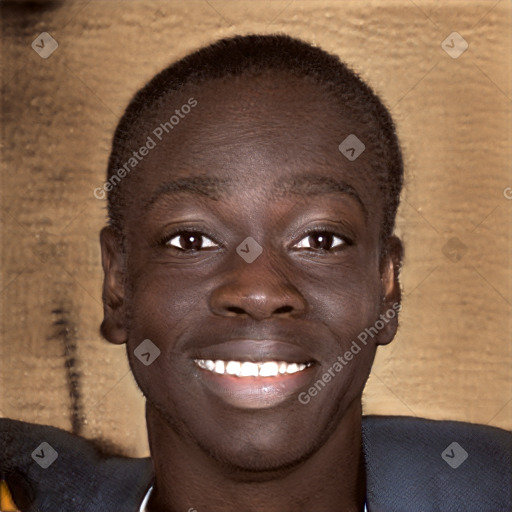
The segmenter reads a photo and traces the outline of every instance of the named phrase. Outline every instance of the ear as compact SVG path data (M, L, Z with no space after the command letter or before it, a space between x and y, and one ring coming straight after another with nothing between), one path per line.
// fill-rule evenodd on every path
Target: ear
M100 239L102 258L102 265L104 273L103 294L104 318L100 330L102 335L110 342L116 344L122 344L126 342L128 337L125 324L124 267L124 255L119 238L110 227L106 227L101 230Z
M392 341L398 329L398 315L401 308L401 292L399 278L399 274L403 258L403 246L401 240L395 236L391 236L388 240L386 249L380 265L382 296L380 315L380 319L384 323L384 327L380 329L376 338L377 345L386 345Z

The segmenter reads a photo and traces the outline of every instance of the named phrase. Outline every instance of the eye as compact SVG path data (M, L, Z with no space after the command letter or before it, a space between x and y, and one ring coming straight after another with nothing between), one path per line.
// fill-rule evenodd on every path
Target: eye
M352 241L342 236L338 236L334 233L326 230L317 229L309 232L295 247L309 249L324 251L330 251L334 248L346 245L352 245Z
M170 246L179 251L184 252L194 252L202 250L206 248L214 248L219 246L204 234L197 231L189 230L183 230L167 236L164 242L166 246Z

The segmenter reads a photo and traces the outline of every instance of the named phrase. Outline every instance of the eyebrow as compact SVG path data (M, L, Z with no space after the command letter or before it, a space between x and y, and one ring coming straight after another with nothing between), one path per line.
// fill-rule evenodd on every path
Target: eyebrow
M297 195L301 197L306 197L329 194L341 194L346 195L356 200L361 208L366 220L368 215L365 205L354 187L343 181L331 177L314 174L302 174L276 184L273 191L274 197L281 197L287 194ZM203 196L217 201L229 195L236 180L217 177L193 176L178 179L162 184L154 193L145 206L150 208L161 196L165 196L184 193Z

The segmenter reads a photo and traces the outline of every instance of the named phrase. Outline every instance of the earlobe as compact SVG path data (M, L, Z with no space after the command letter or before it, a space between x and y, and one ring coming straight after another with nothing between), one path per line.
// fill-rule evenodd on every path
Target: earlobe
M111 227L106 227L101 230L100 239L102 258L102 265L104 274L103 291L103 296L104 318L100 328L100 331L104 338L115 344L121 344L127 342L127 331L125 325L124 269L124 255L118 238Z
M381 267L382 297L380 318L384 326L379 332L376 341L378 345L386 345L392 341L398 329L398 315L401 308L401 293L399 275L403 258L403 246L401 241L397 236L392 236L388 241L388 245L385 257Z

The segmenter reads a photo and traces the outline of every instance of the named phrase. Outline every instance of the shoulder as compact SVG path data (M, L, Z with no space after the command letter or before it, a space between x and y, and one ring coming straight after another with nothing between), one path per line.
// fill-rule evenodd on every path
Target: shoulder
M452 421L437 421L419 418L388 416L364 416L363 421L363 441L367 478L367 495L369 510L387 510L400 511L421 510L493 512L511 510L512 433L495 427ZM136 459L109 453L93 442L53 427L0 418L0 479L6 480L19 506L24 510L38 510L42 512L58 510L89 512L100 510L137 511L154 475L150 458Z
M153 474L151 458L132 458L113 453L98 444L54 427L0 418L0 478L6 481L17 505L23 509L36 510L42 512L60 510L90 512L101 510L137 510L150 484Z
M366 466L369 510L421 510L494 512L512 510L512 432L491 426L452 421L439 421L412 417L390 416L364 416L363 421L363 441Z

